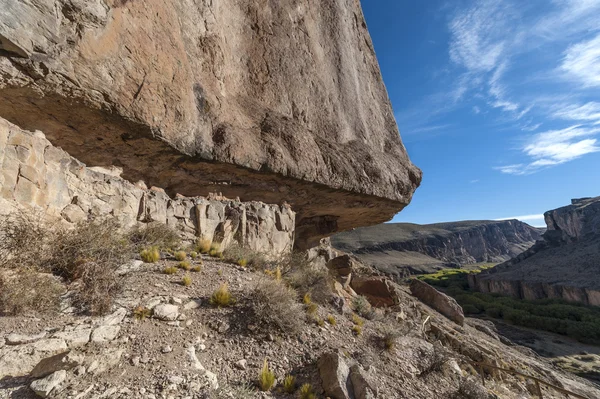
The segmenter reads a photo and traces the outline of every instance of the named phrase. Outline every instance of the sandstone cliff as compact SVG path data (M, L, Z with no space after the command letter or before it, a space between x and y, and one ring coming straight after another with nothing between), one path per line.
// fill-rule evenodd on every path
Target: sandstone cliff
M168 225L188 239L200 238L220 243L224 249L234 242L254 250L274 255L290 252L293 245L295 213L287 206L270 205L258 202L244 202L222 198L182 197L171 198L161 189L153 187L148 189L141 183L135 185L119 177L119 169L89 168L60 149L51 145L41 132L29 133L0 118L0 218L21 209L31 213L33 208L42 209L47 215L71 224L89 219L116 218L123 227L130 227L139 223L159 222Z
M370 264L387 273L402 277L408 274L429 272L446 267L458 267L463 264L469 264L481 262L499 262L507 260L532 246L540 236L539 230L516 220L507 221L470 221L434 224L430 225L402 224L385 224L357 229L335 235L332 239L332 244L338 249L353 253L366 263Z
M573 200L571 205L546 212L544 216L548 228L541 241L522 254L494 268L476 275L469 275L469 285L477 291L498 293L526 299L557 298L591 305L600 306L600 197Z
M151 186L163 187L173 197L177 192L191 197L221 191L225 196L271 203L289 202L298 213L297 245L307 248L333 232L384 222L408 204L421 179L421 171L411 164L400 138L364 19L359 0L295 0L277 3L264 0L190 0L170 2L159 0L16 0L3 3L0 18L0 116L27 130L42 130L49 140L89 166L116 166L123 169L123 177L131 181L144 180Z

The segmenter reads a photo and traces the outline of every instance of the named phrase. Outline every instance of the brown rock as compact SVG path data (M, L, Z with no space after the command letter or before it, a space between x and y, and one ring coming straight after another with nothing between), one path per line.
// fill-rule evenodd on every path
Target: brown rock
M417 279L412 279L410 286L411 294L420 299L424 303L433 308L454 322L462 326L464 322L464 315L461 306L452 298L443 293L440 292L428 284Z
M366 296L372 305L377 307L392 306L398 301L396 292L392 282L388 279L384 277L356 277L351 280L350 286L358 295Z
M353 270L356 266L357 262L348 255L342 255L330 260L327 264L328 267L336 272L340 276L348 276Z
M0 115L26 129L43 131L51 141L90 166L121 166L124 178L165 188L172 197L178 192L192 197L218 191L231 198L278 203L287 199L299 213L298 244L306 248L318 243L319 238L340 230L384 222L408 204L421 179L421 171L411 164L401 140L358 0L300 0L293 8L278 2L224 0L217 3L194 0L188 2L93 0L15 0L0 16ZM22 199L33 200L37 194L36 183L22 178L16 192Z
M322 387L325 394L333 399L347 399L354 398L352 387L349 377L350 369L339 353L331 352L321 356L318 361L318 367L322 383Z

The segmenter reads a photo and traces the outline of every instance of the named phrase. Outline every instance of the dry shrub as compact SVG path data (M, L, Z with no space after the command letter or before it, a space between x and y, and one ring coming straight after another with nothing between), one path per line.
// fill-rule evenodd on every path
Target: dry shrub
M276 327L282 332L286 334L293 334L298 333L301 329L304 318L302 305L297 302L297 292L292 288L287 286L281 282L266 278L261 278L258 282L251 296L252 307L257 321L264 325Z
M25 211L18 211L1 220L0 221L0 267L26 268L37 269L41 267L48 255L49 244L52 236L50 233L52 225L46 221L42 213L31 209L27 214Z
M211 240L205 239L198 239L195 246L195 251L201 254L206 254L210 251L211 245Z
M245 248L236 243L236 244L231 245L223 251L223 256L225 261L236 264L243 267L250 266L256 269L264 269L268 262L263 254L259 252L254 251L248 248Z
M324 304L328 303L332 295L332 279L326 266L311 263L304 254L292 253L285 257L278 265L283 275L292 287L293 287L302 295L309 293L312 300L318 303Z
M168 266L170 267L166 267L163 271L164 274L171 275L175 274L178 272L178 268L174 266Z
M443 370L443 366L448 360L450 356L448 351L439 343L435 343L433 346L433 350L432 354L425 359L425 366L423 370L420 374L420 376L425 376L430 374L434 372L439 372Z
M188 274L186 274L182 279L182 280L181 284L186 287L187 287L191 286L192 282L192 279L190 275Z
M70 281L81 280L74 295L75 303L79 310L93 314L102 314L109 311L113 300L120 290L121 286L115 272L118 267L131 258L131 248L126 239L119 232L119 224L114 220L105 220L97 222L89 222L78 224L74 229L57 232L52 241L52 250L45 266L54 273Z
M178 261L183 261L187 259L187 255L185 251L176 251L174 254L174 258Z
M115 297L121 292L122 286L120 280L114 270L104 263L91 261L85 263L80 266L79 271L81 275L78 287L75 291L73 299L73 303L76 308L81 311L93 315L100 315L108 313L111 309Z
M58 311L60 304L60 296L65 293L65 288L57 278L46 273L38 273L27 269L23 269L10 274L0 275L0 314L5 315L16 315L26 312L46 313Z
M160 222L153 222L142 225L137 225L128 233L128 238L136 250L139 250L145 247L156 247L163 249L178 248L181 244L181 239L177 232L170 227Z
M160 259L160 252L158 247L154 246L155 247L150 247L143 250L140 253L141 260L146 263L155 263L159 261Z
M215 306L220 307L225 307L233 305L235 301L230 292L227 283L222 283L218 289L213 292L210 299L210 303Z

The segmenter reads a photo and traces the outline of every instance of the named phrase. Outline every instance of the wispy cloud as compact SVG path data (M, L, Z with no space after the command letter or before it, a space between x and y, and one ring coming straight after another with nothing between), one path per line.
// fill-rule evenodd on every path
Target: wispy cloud
M596 124L600 124L600 103L596 102L589 102L582 105L578 104L568 105L558 105L553 113L554 118L575 121L592 122Z
M565 163L579 158L584 155L600 151L600 147L597 144L597 139L592 137L600 134L600 127L593 127L577 125L565 129L548 131L534 135L522 148L522 152L530 158L530 162L526 163L516 164L501 166L494 168L506 174L521 175L531 174L548 167Z
M542 214L530 214L532 215L515 216L511 217L501 218L495 219L496 221L509 220L513 220L515 219L523 221L544 219L544 215Z
M595 88L600 87L600 34L595 38L572 45L566 51L560 69L565 73L567 78L576 81L584 87L589 88Z

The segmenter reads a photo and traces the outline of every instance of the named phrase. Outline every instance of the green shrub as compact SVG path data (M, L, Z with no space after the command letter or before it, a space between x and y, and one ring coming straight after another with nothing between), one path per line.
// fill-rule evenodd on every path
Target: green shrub
M269 368L267 360L265 358L263 366L259 374L259 386L261 391L270 391L274 387L276 378L274 373Z
M295 377L291 375L287 375L284 379L283 384L283 388L285 392L291 394L295 392L296 388L296 379Z
M183 261L187 259L187 255L185 251L179 251L175 252L174 256L177 261Z
M210 303L215 306L222 307L230 306L235 303L235 301L230 292L227 283L222 283L218 289L214 291L210 299Z
M148 263L155 263L159 261L160 259L160 253L158 247L154 246L155 247L151 247L144 249L140 252L140 256L143 262Z

